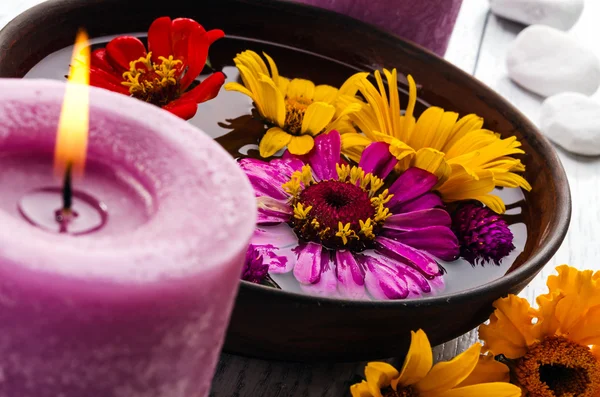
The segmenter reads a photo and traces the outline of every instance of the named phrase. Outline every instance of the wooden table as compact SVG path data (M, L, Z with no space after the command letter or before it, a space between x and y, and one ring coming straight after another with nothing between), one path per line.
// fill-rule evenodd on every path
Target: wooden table
M312 365L293 363L271 362L223 354L219 363L213 383L212 397L329 397L349 396L348 387L361 375L365 363L323 364ZM460 68L473 75L509 100L535 123L539 125L539 113L543 98L523 90L510 81L506 73L505 54L514 38L524 27L518 24L497 18L491 14L486 0L464 0L446 58ZM580 268L600 270L600 158L576 156L559 149L559 154L569 178L573 201L573 213L570 231L556 255L536 279L522 292L522 296L533 302L536 296L545 292L545 278L553 273L555 266L564 263ZM600 28L594 16L600 14L600 3L596 0L586 0L586 8L582 17L570 34L587 44L600 55L600 45L596 40L600 33ZM473 331L457 339L435 348L435 360L448 359L463 351L477 339L477 332ZM0 0L0 26L4 26L17 13L41 2L41 0ZM400 359L389 361L399 363ZM600 98L600 92L595 95Z

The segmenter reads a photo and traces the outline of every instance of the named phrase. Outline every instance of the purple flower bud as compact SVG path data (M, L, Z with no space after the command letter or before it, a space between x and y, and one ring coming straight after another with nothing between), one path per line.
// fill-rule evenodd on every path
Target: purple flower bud
M452 228L459 241L461 252L461 256L473 265L493 261L496 265L514 249L513 240L513 235L508 226L505 220L488 208L485 208L475 204L466 204L458 209L453 216L453 223Z
M268 264L264 263L263 256L253 245L250 245L247 250L243 269L241 278L243 280L258 284L265 278L268 273L269 268Z

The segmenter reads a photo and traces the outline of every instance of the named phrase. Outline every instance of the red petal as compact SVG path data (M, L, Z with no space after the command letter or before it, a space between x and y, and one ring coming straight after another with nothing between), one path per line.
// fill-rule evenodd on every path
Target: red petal
M181 80L181 87L184 92L201 72L205 65L208 54L209 46L209 42L205 32L201 29L197 27L190 35L188 43L188 68L185 74Z
M120 84L122 80L116 76L102 69L98 68L94 66L90 66L90 85L106 89L112 91L127 95L130 95L128 88Z
M200 28L204 34L205 30L201 25L192 19L182 18L178 18L172 21L171 30L172 54L174 58L182 61L184 65L183 66L187 65L187 57L189 45L188 45L190 34Z
M198 103L201 103L215 98L218 94L221 87L225 81L225 75L221 72L216 72L209 76L196 87L188 92L184 94L180 97L179 101Z
M148 31L148 51L152 53L152 60L156 63L158 63L158 57L162 56L168 58L172 53L171 30L172 20L168 17L162 17L155 20L150 27Z
M196 114L197 110L197 104L190 102L183 102L180 100L176 100L163 107L163 109L168 111L185 120L189 120L191 118Z
M114 68L110 64L107 59L107 54L105 48L101 48L93 51L91 55L91 66L99 68L106 71L110 73L115 73Z
M130 36L120 36L111 40L106 47L107 55L107 59L113 67L119 71L129 70L129 64L130 62L146 55L146 50L143 43L137 38Z
M211 45L217 40L224 37L226 35L225 34L222 30L218 29L214 29L207 32L206 33L209 43L209 45Z

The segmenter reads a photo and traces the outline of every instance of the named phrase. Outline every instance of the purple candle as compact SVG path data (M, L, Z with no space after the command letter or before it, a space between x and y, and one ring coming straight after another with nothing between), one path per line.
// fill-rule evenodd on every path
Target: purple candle
M463 0L296 0L296 1L332 10L377 26L399 36L417 43L443 57L445 53Z
M0 80L0 397L207 397L238 285L243 259L255 222L255 203L252 189L233 159L214 141L189 124L160 109L128 97L92 88L90 94L90 127L85 178L76 184L73 210L80 213L74 224L83 234L52 232L53 210L60 207L59 182L53 176L53 154L65 84L40 80Z

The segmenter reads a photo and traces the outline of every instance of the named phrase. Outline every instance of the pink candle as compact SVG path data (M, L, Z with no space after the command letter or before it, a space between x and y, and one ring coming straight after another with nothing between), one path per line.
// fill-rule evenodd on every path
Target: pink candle
M200 397L207 396L236 292L244 254L255 223L255 200L250 185L229 155L214 141L189 124L153 106L96 88L91 90L89 147L85 178L77 184L73 209L81 212L74 227L88 228L99 221L101 226L78 235L48 231L26 219L19 207L36 219L52 224L52 209L60 207L60 197L51 192L44 198L44 189L61 186L52 175L53 150L65 84L39 80L0 80L0 397ZM97 202L108 217L98 221ZM93 200L87 209L86 198Z

